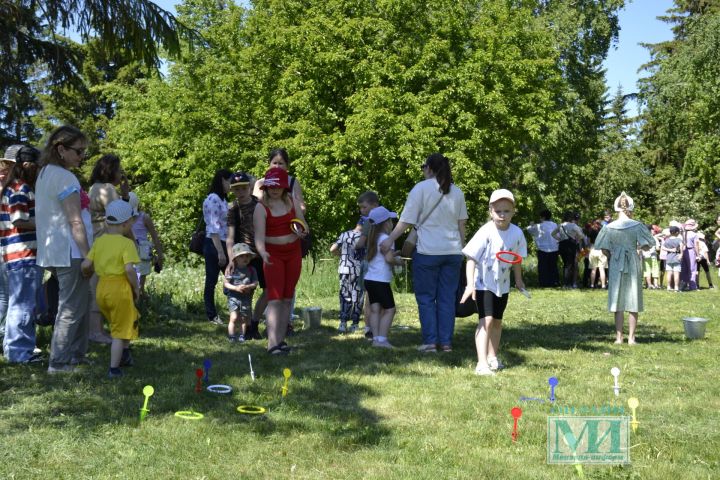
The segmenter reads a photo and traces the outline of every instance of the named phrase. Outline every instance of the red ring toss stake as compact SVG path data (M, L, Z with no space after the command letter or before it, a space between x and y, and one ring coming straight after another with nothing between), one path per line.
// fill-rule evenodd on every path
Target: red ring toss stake
M521 408L517 407L513 407L510 412L513 418L514 418L514 422L513 429L511 435L513 441L514 443L517 439L518 435L518 419L522 416L522 412Z

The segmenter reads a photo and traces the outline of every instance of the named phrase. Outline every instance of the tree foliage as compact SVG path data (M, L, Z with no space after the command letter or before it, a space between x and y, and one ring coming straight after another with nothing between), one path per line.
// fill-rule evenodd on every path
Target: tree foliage
M699 216L702 224L709 226L713 225L720 191L720 117L718 113L720 109L720 2L714 1L693 2L679 1L668 19L676 24L674 41L653 50L655 63L650 67L651 76L642 84L641 97L646 107L643 114L644 125L641 136L649 154L648 163L658 174L657 181L659 193L658 203L678 216Z
M421 178L420 165L428 154L439 150L451 159L456 183L465 191L473 228L484 222L488 193L499 186L515 189L523 216L546 204L552 207L576 206L589 186L576 174L597 157L596 142L604 113L604 83L600 65L617 30L616 13L623 1L391 0L256 0L249 9L213 0L188 0L179 9L181 20L201 32L210 44L171 66L168 79L148 79L114 92L119 112L110 125L107 147L117 150L141 183L142 196L152 207L178 251L194 224L210 178L216 168L243 168L261 176L266 168L266 152L279 145L288 149L292 159L291 169L303 183L312 226L320 237L329 238L350 227L356 219L355 197L367 189L377 190L388 208L400 209L409 190Z
M76 89L81 92L87 80L83 68L86 50L64 36L69 31L76 31L86 44L92 41L95 55L109 59L119 55L131 61L141 63L148 69L156 69L160 63L160 51L166 56L179 57L183 45L191 47L201 43L201 38L195 30L188 29L171 14L148 0L0 0L0 70L3 74L0 80L0 146L7 143L34 140L40 132L30 117L43 107L40 100L34 93L34 88L39 81L58 90Z

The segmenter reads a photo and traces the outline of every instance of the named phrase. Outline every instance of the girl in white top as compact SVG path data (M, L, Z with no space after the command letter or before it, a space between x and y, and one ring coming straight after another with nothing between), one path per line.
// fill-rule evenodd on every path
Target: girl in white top
M391 265L402 265L402 260L393 249L383 249L380 244L387 238L393 227L392 219L397 217L397 213L388 211L383 205L370 210L369 219L371 226L368 236L368 270L364 278L364 285L367 292L370 306L369 324L373 334L373 347L392 348L387 337L395 312L395 306L393 294L390 285L393 275Z
M498 260L497 253L503 251L510 251L522 258L527 257L527 245L522 230L515 225L510 223L515 211L514 197L510 191L502 189L493 192L490 198L490 209L491 220L480 228L463 250L467 258L466 272L467 286L460 303L471 297L475 299L478 307L479 323L476 329L475 337L478 361L475 371L476 375L494 375L494 371L504 367L497 357L502 329L502 318L508 299L510 287L510 270L514 273L515 286L519 289L524 289L521 266L519 262L512 265Z

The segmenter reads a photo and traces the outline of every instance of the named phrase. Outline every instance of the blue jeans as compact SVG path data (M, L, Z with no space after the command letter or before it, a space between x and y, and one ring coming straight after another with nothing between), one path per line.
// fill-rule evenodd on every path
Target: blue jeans
M16 363L26 362L32 355L35 345L35 325L34 321L37 295L42 277L41 269L33 265L10 270L6 270L9 283L12 287L10 291L6 323L6 330L3 344L4 356L9 362Z
M9 284L8 281L6 265L0 259L0 339L2 339L5 333L5 319L7 311L8 305L8 299L9 295L8 288Z
M222 270L218 261L218 253L211 239L206 237L204 241L203 252L205 263L204 303L205 311L208 319L211 320L217 316L217 311L215 303L215 291L218 280L218 276Z
M418 307L422 333L423 344L430 344L451 345L455 322L455 307L457 290L459 283L460 273L463 255L429 255L421 254L415 251L412 258L413 278L415 295Z

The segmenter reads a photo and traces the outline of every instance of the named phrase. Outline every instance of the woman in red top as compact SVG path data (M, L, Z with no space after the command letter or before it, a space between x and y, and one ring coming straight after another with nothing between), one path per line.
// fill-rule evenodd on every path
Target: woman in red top
M301 254L300 237L307 235L308 228L296 233L291 229L291 221L297 218L305 224L300 202L290 195L287 171L277 167L268 169L265 175L263 185L264 194L262 200L256 207L254 214L255 245L258 253L263 260L263 265L268 303L267 314L268 353L275 355L287 354L291 348L284 341L290 312L290 306L301 269Z

